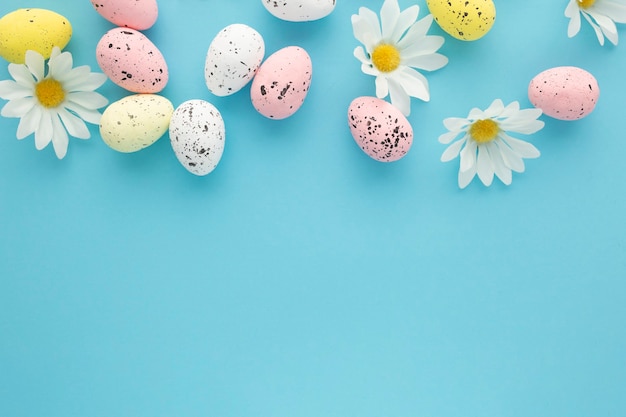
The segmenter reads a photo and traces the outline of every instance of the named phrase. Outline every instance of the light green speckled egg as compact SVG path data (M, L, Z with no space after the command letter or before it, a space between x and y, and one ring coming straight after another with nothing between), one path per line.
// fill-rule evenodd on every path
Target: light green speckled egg
M100 134L104 142L114 150L125 153L135 152L150 146L163 136L168 129L174 109L172 103L167 99L161 96L152 94L135 94L124 98L109 105L102 115L100 123Z

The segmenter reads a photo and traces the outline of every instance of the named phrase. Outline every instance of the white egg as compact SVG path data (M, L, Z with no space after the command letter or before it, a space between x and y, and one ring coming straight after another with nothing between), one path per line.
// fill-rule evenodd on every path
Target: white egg
M170 120L169 133L172 147L177 158L184 168L193 174L200 176L206 175L213 171L220 161L224 150L225 140L225 127L223 119L218 109L208 102L201 100L190 100L181 104L174 112Z
M271 14L280 19L293 22L300 22L317 20L328 16L334 9L336 5L336 0L282 0L278 1L274 0L262 0L264 6Z
M265 51L265 46L263 38L255 29L243 24L232 24L221 30L212 41L207 52L205 67L205 80L209 91L218 96L227 96L235 93L242 89L254 76L264 57Z

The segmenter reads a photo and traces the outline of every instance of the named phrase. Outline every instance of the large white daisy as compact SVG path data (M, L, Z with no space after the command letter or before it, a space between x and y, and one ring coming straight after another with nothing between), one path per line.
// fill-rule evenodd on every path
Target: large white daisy
M626 5L623 0L570 0L565 11L565 16L570 19L568 26L568 37L573 37L579 32L581 25L581 15L586 19L594 30L600 44L604 46L604 39L605 37L616 46L618 42L618 35L615 23L626 23Z
M376 94L379 99L390 95L391 103L398 108L407 116L410 112L410 96L426 101L430 100L428 81L416 68L428 71L440 69L448 63L447 57L435 52L445 43L442 36L426 36L434 18L430 14L418 21L419 6L415 5L401 12L397 0L385 0L380 11L380 23L377 14L364 6L359 9L359 14L351 17L354 35L363 45L354 49L354 56L362 62L361 70L366 74L375 76Z
M458 177L459 188L465 188L477 174L484 185L491 186L494 174L506 185L510 185L512 181L512 171L521 173L526 169L522 158L537 158L541 153L530 143L512 137L506 132L513 132L525 134L532 134L543 128L544 122L537 120L542 113L541 109L520 109L519 103L515 101L505 107L501 99L497 99L484 111L474 107L466 118L448 118L443 121L444 125L449 131L439 137L439 141L444 144L448 144L461 135L460 139L452 143L444 152L441 158L442 163L449 161L460 155L460 167Z
M73 67L73 59L70 52L61 52L59 48L55 47L48 62L48 73L45 75L45 61L42 55L34 51L27 51L24 64L9 64L8 70L14 80L0 81L0 97L9 101L0 112L2 116L20 118L16 136L20 140L34 133L36 149L41 150L52 142L57 157L61 159L66 155L68 144L68 133L75 138L88 139L91 135L84 121L94 124L99 124L101 114L96 110L107 105L108 100L94 90L101 86L107 79L104 74L91 73L89 66Z

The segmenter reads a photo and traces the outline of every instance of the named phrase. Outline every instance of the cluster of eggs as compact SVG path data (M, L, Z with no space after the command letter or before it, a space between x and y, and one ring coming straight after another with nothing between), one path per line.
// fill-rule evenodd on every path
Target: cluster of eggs
M91 0L92 5L101 16L117 26L104 34L96 46L96 58L99 66L112 82L133 94L112 103L105 109L100 122L100 135L104 142L114 150L125 153L137 152L155 143L169 130L172 148L179 162L191 173L202 176L213 171L222 157L225 140L225 130L222 116L214 106L202 100L193 100L183 103L175 109L170 100L158 94L165 88L169 80L169 72L165 58L156 45L140 31L152 28L158 17L158 6L156 0L138 0L131 2L124 0Z
M220 112L211 104L202 100L189 100L174 108L171 102L158 94L167 86L169 75L166 61L159 49L140 31L150 28L157 21L158 11L156 0L91 0L93 6L100 15L117 26L106 33L97 44L96 53L99 66L112 82L134 94L113 103L104 111L100 125L101 137L107 145L120 152L135 152L153 144L169 130L171 145L180 163L190 172L197 175L206 175L214 170L223 155L225 140L225 126ZM289 46L276 51L264 61L265 47L263 37L255 29L243 24L232 24L222 29L210 43L205 62L205 83L210 92L221 97L235 94L251 82L250 97L253 107L262 115L270 119L280 120L289 117L301 108L308 93L312 77L312 62L308 53L301 47ZM297 22L321 19L331 13L335 6L335 0L286 0L279 3L262 1L268 11L280 19Z

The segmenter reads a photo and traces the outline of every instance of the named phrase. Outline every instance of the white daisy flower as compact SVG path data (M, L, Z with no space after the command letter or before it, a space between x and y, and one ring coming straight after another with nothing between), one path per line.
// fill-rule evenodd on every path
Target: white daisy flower
M497 99L484 111L474 107L466 118L448 118L443 121L444 125L449 131L439 137L439 143L448 144L462 134L462 138L454 142L445 150L441 158L442 163L456 158L460 153L460 168L458 176L458 183L460 188L465 188L477 174L484 185L490 186L492 182L494 173L505 185L510 185L512 181L512 171L521 173L526 169L522 158L536 158L540 156L539 151L530 143L511 137L507 132L514 132L524 134L532 134L543 128L544 122L537 120L542 113L541 109L528 109L520 110L519 103L515 101L505 107L501 99Z
M48 73L45 75L45 61L42 55L34 51L26 51L25 64L9 64L8 70L14 80L0 81L0 97L9 101L0 112L2 116L20 118L16 136L20 140L34 133L36 149L41 150L52 142L57 157L61 159L66 155L68 144L68 133L74 137L88 140L90 133L84 121L94 124L99 124L101 114L96 110L107 105L109 100L94 91L106 81L106 75L98 73L91 73L88 65L72 68L73 60L70 52L61 52L59 48L55 47L48 62Z
M365 48L359 46L354 51L354 56L362 62L361 70L366 74L375 76L376 94L379 99L390 95L391 103L398 108L407 116L410 112L410 97L415 97L428 102L430 98L428 83L425 77L413 68L429 71L440 69L448 63L447 57L435 52L445 43L442 36L426 36L434 18L430 14L418 21L419 6L415 5L401 12L397 0L385 0L380 11L380 22L374 11L361 6L358 15L352 15L352 25L355 38L361 42Z
M605 37L616 46L618 42L618 35L615 23L626 23L626 4L621 0L570 0L565 11L565 16L570 19L568 26L568 37L573 37L579 32L581 25L581 15L586 19L594 30L600 44L604 46L604 39Z

